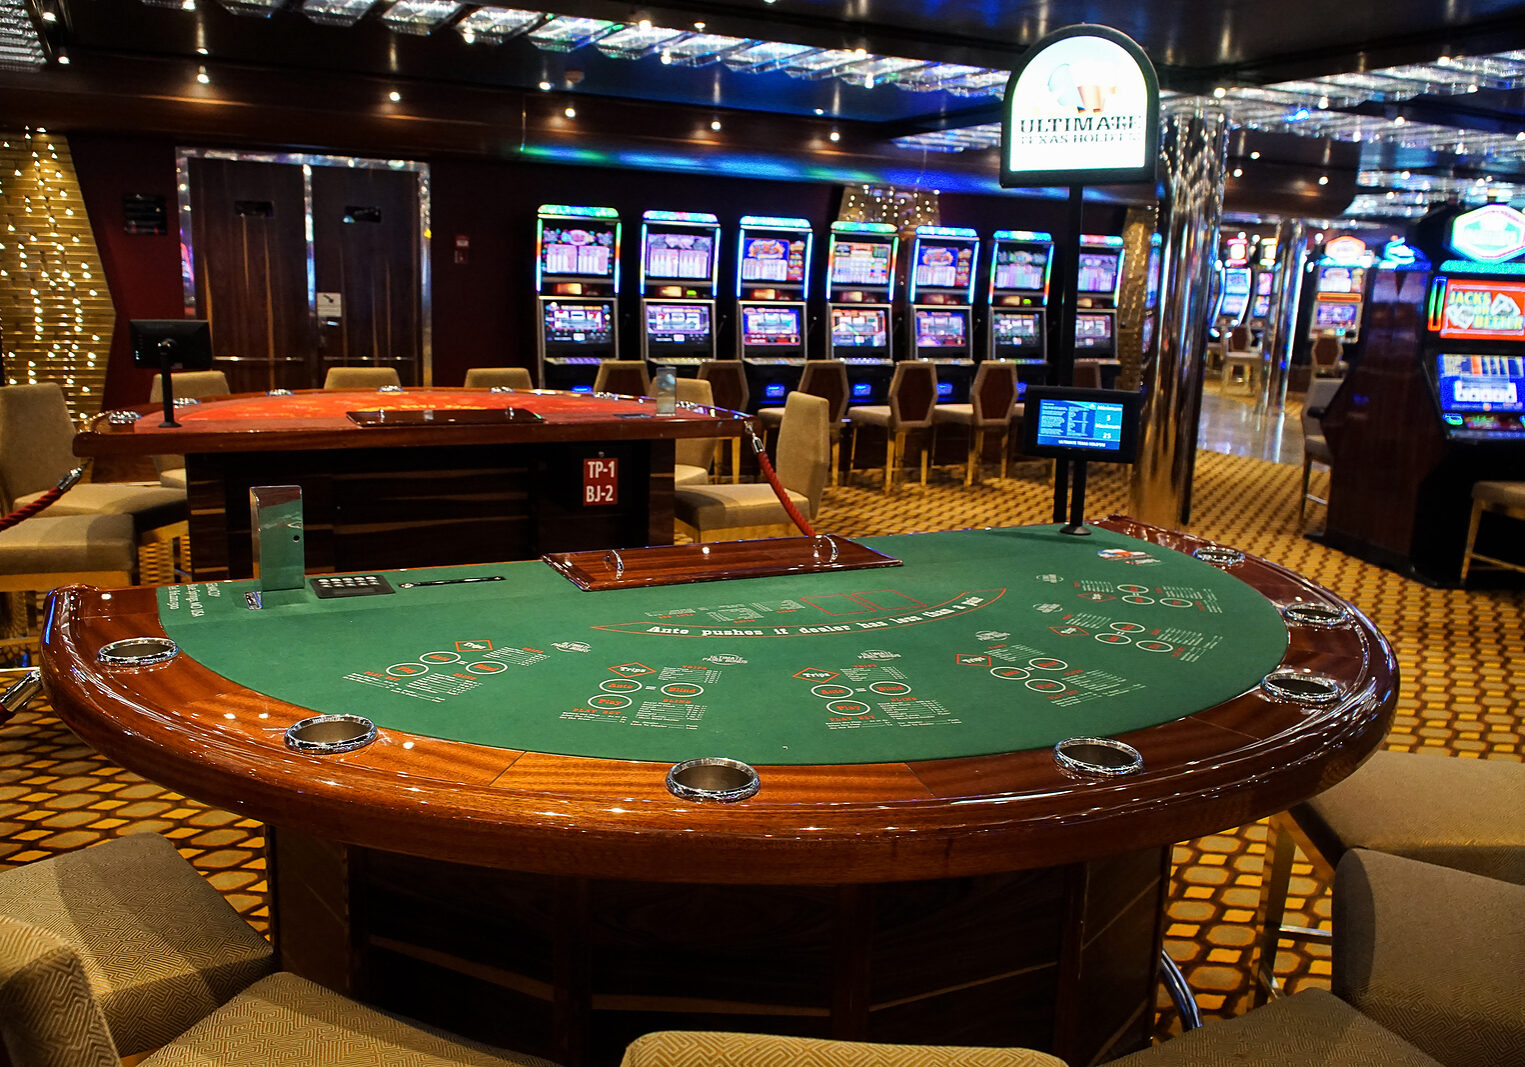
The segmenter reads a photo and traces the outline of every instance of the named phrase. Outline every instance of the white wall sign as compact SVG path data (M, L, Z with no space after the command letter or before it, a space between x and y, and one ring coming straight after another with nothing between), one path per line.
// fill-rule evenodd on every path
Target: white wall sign
M1037 43L1014 69L1007 88L1003 113L1001 183L1005 187L1155 182L1159 145L1158 83L1151 61L1133 40L1111 27L1083 24L1060 29Z

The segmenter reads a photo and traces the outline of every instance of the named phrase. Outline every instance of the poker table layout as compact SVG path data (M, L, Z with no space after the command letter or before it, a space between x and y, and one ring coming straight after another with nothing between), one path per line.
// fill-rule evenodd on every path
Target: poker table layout
M75 437L75 453L81 456L185 455L189 499L192 573L199 581L252 576L248 488L261 485L299 485L303 488L308 566L311 571L351 570L533 558L552 550L671 543L673 443L679 437L738 437L744 417L721 409L682 407L672 414L657 415L653 399L557 392L427 388L373 391L322 390L209 398L177 409L178 427L163 427L161 408L144 406L128 414L103 413Z
M1396 700L1397 670L1387 642L1357 610L1285 568L1117 517L1076 538L1044 526L869 538L861 543L901 565L583 592L544 561L381 573L392 593L320 597L310 588L268 594L251 610L252 581L108 591L69 586L52 595L43 647L43 673L58 714L89 743L147 778L267 823L274 934L285 967L379 1004L568 1064L613 1063L631 1037L655 1028L749 1029L873 1040L1034 1046L1083 1064L1147 1044L1152 1023L1171 843L1278 812L1344 778L1383 738ZM675 763L722 756L755 766L759 791L729 804L676 795L665 784ZM344 753L293 751L285 732L312 715L361 715L375 724L374 741ZM1112 776L1058 762L1055 744L1084 736L1126 742L1142 759L1135 772ZM115 640L168 635L180 649L171 661L139 668L102 663L101 649ZM659 550L701 560L705 545Z

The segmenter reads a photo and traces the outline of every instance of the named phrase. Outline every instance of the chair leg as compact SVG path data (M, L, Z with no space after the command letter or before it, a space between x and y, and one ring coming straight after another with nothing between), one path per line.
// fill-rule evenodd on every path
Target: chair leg
M922 435L921 440L922 445L921 454L921 484L924 488L928 483L930 455L930 450L927 446L927 439L925 435Z
M883 492L888 494L893 490L894 474L897 465L899 446L903 446L904 440L904 433L893 433L886 431L886 450Z
M1009 443L1009 429L1003 429L1000 441L1000 476L1003 481L1008 477Z
M1275 977L1275 966L1296 844L1295 838L1282 823L1289 816L1278 814L1269 820L1263 865L1260 898L1257 910L1257 945L1252 968L1254 1003L1261 1004L1281 993Z
M1474 500L1472 508L1462 564L1460 574L1460 585L1465 586L1473 557L1475 544L1480 525L1480 520L1484 507L1484 502L1480 500Z
M857 423L852 423L852 437L849 449L848 478L849 482L851 482L853 472L856 468L855 464L856 450L858 439L859 427Z
M1301 494L1299 500L1299 527L1304 522L1310 482L1312 459L1311 455L1305 451L1303 463Z
M733 438L731 444L731 480L732 484L739 484L741 476L740 466L741 458L741 442L740 438Z
M831 447L831 459L830 484L833 488L839 485L840 477L840 435L832 440Z
M971 426L970 431L969 451L967 459L965 483L966 487L972 486L978 479L978 474L984 446L984 431Z

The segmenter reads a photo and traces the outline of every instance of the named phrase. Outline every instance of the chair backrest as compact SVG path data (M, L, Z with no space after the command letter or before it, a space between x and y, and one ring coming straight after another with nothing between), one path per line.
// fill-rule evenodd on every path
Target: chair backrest
M889 428L893 432L930 427L937 396L936 370L934 363L918 360L905 360L896 364L888 394L891 417Z
M714 457L714 438L681 438L675 441L675 463L709 469ZM679 402L713 406L713 397L710 381L694 378L679 378L676 382L676 398Z
M329 367L325 378L324 389L379 389L383 387L402 385L396 368L367 366Z
M1075 387L1097 389L1102 388L1101 369L1099 363L1091 360L1076 360L1073 365L1072 382Z
M700 366L698 377L711 383L715 406L730 410L745 411L750 397L750 390L746 378L744 365L740 359L706 360Z
M11 511L15 499L50 488L79 463L71 451L75 430L62 389L56 382L0 387L0 490L5 512Z
M527 390L535 388L529 368L521 367L478 367L467 369L463 385L467 388L477 388L504 387Z
M1232 328L1229 337L1229 350L1236 352L1246 351L1250 348L1251 340L1251 333L1249 329L1241 324Z
M605 360L599 365L594 386L595 391L631 396L648 396L651 392L651 380L644 360Z
M1310 383L1304 397L1304 405L1301 417L1301 427L1305 440L1311 437L1323 437L1323 430L1320 420L1323 414L1343 383L1339 378L1315 378Z
M223 371L211 370L209 371L186 371L173 373L171 377L172 392L176 398L215 396L229 394L231 390L226 376ZM155 375L150 389L149 403L162 403L162 376Z
M1340 360L1343 354L1343 347L1337 338L1327 335L1321 335L1313 341L1311 353L1314 364L1319 367L1326 368L1335 366Z
M805 496L808 501L807 518L815 518L830 468L830 404L826 399L798 391L788 394L778 436L776 471L783 486Z
M990 427L1003 426L1010 422L1017 395L1016 367L1010 363L987 360L979 365L970 391L974 423L978 426Z
M71 945L48 930L0 916L0 1005L0 1033L12 1067L120 1067L120 1061L102 1009L93 993L83 960Z
M830 404L830 418L837 423L844 417L850 398L850 388L845 361L838 359L819 359L806 362L798 388L802 392L827 399Z

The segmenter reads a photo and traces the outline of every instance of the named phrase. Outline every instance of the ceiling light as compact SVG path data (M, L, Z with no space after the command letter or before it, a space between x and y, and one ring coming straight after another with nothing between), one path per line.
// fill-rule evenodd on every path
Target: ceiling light
M722 129L722 125L721 120L715 119L710 122L710 129L713 131L718 131Z
M1220 86L1219 87L1215 87L1212 94L1215 99L1223 99L1227 94L1227 88Z
M814 114L818 116L823 116L825 113L825 109L818 107L814 109ZM1525 133L1519 134L1520 139L1525 139Z
M840 134L838 130L834 129L829 132L829 139L833 142L840 142Z
M44 11L41 16L43 21L50 23L55 23L57 20L57 16L55 12L51 11Z
M652 21L648 18L642 18L637 25L643 31L649 31L652 27Z
M1235 178L1240 178L1243 174L1242 168L1236 168L1232 172L1232 176Z
M198 46L196 49L196 53L200 55L209 55L209 49L205 46Z
M697 31L704 31L707 23L700 21L693 23L693 28Z
M576 111L574 107L569 106L564 109L565 118L571 119L576 117Z
M69 65L71 61L67 53L60 51L57 56L57 62L61 65Z
M209 84L210 78L205 66L200 66L198 69L198 73L196 79L201 85Z
M539 82L538 86L541 91L550 91L553 87L552 82L543 80Z
M1321 175L1318 180L1318 184L1322 186L1329 184L1329 179L1327 175Z
M391 90L388 95L389 100L394 103L400 102L401 98L400 92L396 90Z
M1249 158L1253 160L1257 160L1261 158L1261 154L1258 150L1251 152Z

